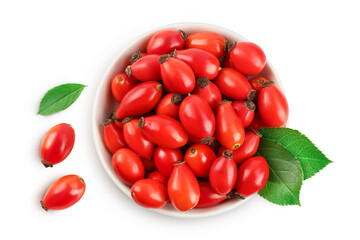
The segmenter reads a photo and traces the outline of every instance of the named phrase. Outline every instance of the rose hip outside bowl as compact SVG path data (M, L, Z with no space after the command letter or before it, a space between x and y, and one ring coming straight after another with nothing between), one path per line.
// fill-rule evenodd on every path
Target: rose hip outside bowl
M243 42L248 40L237 33L219 26L201 23L178 23L162 26L147 32L134 40L128 42L124 48L110 65L106 72L103 76L99 83L93 106L92 119L92 126L93 138L95 146L99 159L103 166L106 172L119 189L132 201L130 193L130 188L118 178L112 166L111 160L112 156L108 150L103 140L103 129L102 124L104 120L111 112L115 110L118 104L113 97L111 93L111 82L114 76L120 72L124 72L129 63L130 56L135 52L140 51L146 51L146 45L151 36L160 30L167 29L181 30L185 31L188 35L196 32L205 31L211 31L220 34L230 41ZM244 200L234 198L222 202L214 206L206 208L195 208L185 212L181 212L177 210L170 204L160 209L150 209L151 211L170 216L184 218L195 218L211 216L226 212L239 206L251 198L250 196ZM259 75L271 80L284 92L277 74L267 58L266 66ZM247 77L249 79L257 75Z

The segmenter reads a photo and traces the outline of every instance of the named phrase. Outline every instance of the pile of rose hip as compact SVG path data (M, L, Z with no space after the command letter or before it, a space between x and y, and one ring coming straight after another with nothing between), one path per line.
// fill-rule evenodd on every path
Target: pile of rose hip
M250 42L229 42L222 36L213 32L199 32L188 35L183 31L171 30L162 30L151 37L147 44L146 52L137 52L132 55L125 73L120 73L113 78L111 85L112 95L119 104L112 117L104 122L104 142L113 155L112 160L113 169L120 179L131 188L131 195L135 202L144 207L153 208L161 208L169 202L179 211L186 211L196 207L208 207L218 204L232 195L241 198L247 197L261 190L267 182L269 170L266 160L259 156L254 157L258 147L261 135L255 130L268 126L275 127L285 126L288 115L288 106L285 97L273 82L262 77L248 77L261 73L267 63L262 49Z

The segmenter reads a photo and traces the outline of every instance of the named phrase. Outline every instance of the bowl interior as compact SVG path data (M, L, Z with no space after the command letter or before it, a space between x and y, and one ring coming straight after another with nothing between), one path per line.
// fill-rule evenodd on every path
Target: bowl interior
M243 37L236 33L221 27L212 25L197 23L180 23L163 26L150 31L131 42L118 56L110 66L100 82L98 87L96 96L94 100L92 122L93 138L98 156L105 170L114 183L118 186L120 190L130 198L130 188L121 182L113 170L111 161L112 155L107 149L103 141L103 134L102 121L106 118L116 109L118 105L112 96L110 88L112 78L117 74L123 72L129 63L129 59L132 54L137 51L145 51L147 42L154 33L162 29L181 29L189 34L201 31L211 31L216 32L224 36L227 40L234 41L248 41ZM175 209L169 204L161 209L154 209L153 211L163 214L176 217L186 217L190 218L198 217L202 217L214 215L233 209L249 199L249 198L244 200L236 199L229 199L215 206L208 208L193 209L186 212L180 212ZM274 69L267 59L267 63L264 69L259 75L263 76L275 82L275 84L282 89L282 87L278 77Z

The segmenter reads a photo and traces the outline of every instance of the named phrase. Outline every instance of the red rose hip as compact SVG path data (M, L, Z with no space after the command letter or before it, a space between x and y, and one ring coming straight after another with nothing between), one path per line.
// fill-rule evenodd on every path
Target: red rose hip
M43 139L41 144L40 151L42 162L45 167L50 167L63 161L71 152L74 145L75 139L75 134L74 130L70 124L62 123L51 128L45 135Z
M189 65L182 61L178 59L170 57L169 53L161 56L159 60L160 66L161 77L166 88L167 89L172 92L182 94L187 94L193 91L195 87L195 76L193 71Z
M240 72L246 75L255 75L260 73L264 69L266 62L266 57L264 53L261 48L257 45L253 43L249 42L234 42L228 45L228 49L230 56L231 61L234 67Z
M242 100L251 100L255 97L256 91L252 89L252 88L249 82L245 76L236 70L232 68L222 68L218 75L215 79L214 82L221 92L224 95L233 99Z
M183 146L187 143L188 135L183 127L180 122L170 117L163 115L153 115L155 116L144 117L140 118L139 124L139 128L142 129L145 137L154 144L162 147L173 148L178 148Z
M257 156L248 159L243 163L242 163L238 169L237 175L236 190L236 194L241 198L245 198L249 196L259 192L265 185L268 179L269 175L269 167L265 159L261 156Z
M43 209L47 211L50 210L60 210L65 209L70 207L79 201L82 197L85 191L86 187L84 180L80 177L76 175L67 175L62 177L53 183L47 190L43 198L40 202Z
M197 78L202 77L206 77L209 79L214 79L217 75L219 71L220 63L218 59L212 54L206 51L200 49L192 48L191 49L177 50L171 53L171 56L183 61L189 65Z
M270 85L263 88L260 92L258 99L258 107L261 118L265 124L271 127L284 127L288 119L289 110L287 101L285 97L281 91L274 85Z
M147 53L152 54L167 54L172 52L173 50L178 49L182 49L184 46L187 39L187 35L184 31L180 30L176 30L169 29L165 30L162 30L154 34L150 39L147 45Z
M204 138L208 138L213 136L215 131L215 117L213 112L208 103L201 97L197 95L190 95L185 98L180 105L179 114L180 119L181 123L187 132L191 135L197 138L203 139Z
M156 180L152 179L141 179L133 184L131 188L131 196L134 201L138 204L143 207L150 208L161 208L165 206L168 202L168 197L166 188L164 184Z
M199 32L188 35L188 37L186 43L185 48L194 48L201 49L213 54L216 58L219 58L224 55L225 52L226 40L223 36L217 33L208 31L201 31L203 32Z
M237 149L243 144L245 137L245 131L241 121L236 114L231 104L231 102L227 101L223 101L219 106L216 116L216 138L220 143L220 144L228 149L233 150Z
M137 181L144 178L145 174L145 171L144 166L141 160L137 154L131 150L127 148L122 148L115 152L112 158L112 165L115 172L122 182L123 181L126 185L130 186Z
M125 69L125 73L130 77L132 77L140 81L157 81L161 80L160 67L160 65L158 60L160 56L161 55L155 54L150 54L139 58Z
M202 77L197 79L197 83L196 87L194 91L194 94L196 94L203 98L203 99L207 101L214 113L216 113L220 102L222 101L222 97L221 93L219 89L213 82L209 81L209 79L205 77Z
M214 191L215 192L220 195L225 195L229 193L234 187L236 182L237 173L237 169L236 164L232 158L232 154L229 152L225 151L222 156L218 157L213 163L210 169L209 176L209 180L211 187Z
M244 142L238 149L234 150L227 150L226 148L222 147L220 148L218 153L218 157L222 155L225 151L229 151L233 156L233 158L237 165L240 165L241 163L249 158L254 156L258 148L261 136L260 132L254 131L250 131L245 133L245 138Z
M195 176L191 170L183 161L179 163L175 164L174 168L169 178L167 188L170 201L175 208L180 211L187 211L195 207L199 201L200 195L200 189L198 181Z
M139 116L150 111L156 106L160 99L162 95L163 90L162 89L162 85L158 82L152 81L140 83L129 91L124 97L124 98L119 105L116 112L116 117L119 119L123 119L126 117L132 117Z

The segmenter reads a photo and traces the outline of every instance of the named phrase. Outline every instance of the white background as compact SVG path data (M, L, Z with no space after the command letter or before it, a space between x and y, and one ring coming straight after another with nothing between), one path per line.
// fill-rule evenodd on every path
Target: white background
M0 130L1 142L0 177L0 239L110 239L218 239L231 238L246 239L254 237L258 239L359 239L359 183L360 159L358 154L359 144L359 114L360 16L355 1L301 1L297 3L288 1L130 1L52 1L8 1L0 0L0 41L1 121ZM272 204L257 196L233 211L213 217L200 219L177 219L160 215L139 207L121 193L106 174L99 161L94 148L91 131L91 111L97 86L107 67L124 47L142 33L157 27L175 22L200 22L218 25L237 32L261 46L276 69L284 86L290 107L289 127L296 128L305 134L334 162L312 178L304 182L301 192L301 206L283 207ZM73 172L83 177L87 185L86 193L79 203L66 210L44 212L39 203L48 185L61 176ZM51 169L45 169L40 162L39 147L42 137L49 128L61 122L71 123L76 132L76 143L68 159ZM78 99L68 110L46 117L36 115L39 103L44 93L53 86L68 82L75 82L89 85Z

